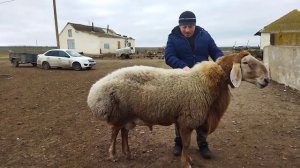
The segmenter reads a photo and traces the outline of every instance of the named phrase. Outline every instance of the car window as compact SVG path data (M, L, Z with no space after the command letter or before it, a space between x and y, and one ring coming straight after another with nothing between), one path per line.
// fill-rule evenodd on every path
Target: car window
M59 57L69 57L69 56L66 52L62 51L59 51Z
M45 54L47 56L59 56L59 55L58 51L50 51Z
M70 55L74 57L81 57L82 55L75 51L69 50L65 51Z

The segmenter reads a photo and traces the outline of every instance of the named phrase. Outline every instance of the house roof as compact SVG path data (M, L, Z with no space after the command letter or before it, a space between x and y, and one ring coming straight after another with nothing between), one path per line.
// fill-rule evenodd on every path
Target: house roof
M91 25L93 26L79 24L73 23L68 22L67 24L70 24L75 30L92 34L96 35L100 37L104 37L117 38L124 38L128 36L121 36L121 35L116 33L114 30L105 28L98 27ZM133 39L134 38L128 37L129 39Z
M73 26L73 28L79 31L86 31L88 32L93 31L97 33L105 33L103 29L99 27L85 25L72 23L67 23Z
M270 24L266 26L262 29L258 31L255 35L259 35L262 33L280 32L300 32L300 12L296 9L292 11L283 16Z

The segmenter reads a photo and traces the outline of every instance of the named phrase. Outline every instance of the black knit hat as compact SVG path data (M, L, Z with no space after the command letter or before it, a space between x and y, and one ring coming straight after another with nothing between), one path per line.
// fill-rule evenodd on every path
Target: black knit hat
M195 25L196 23L196 17L194 13L190 11L186 11L182 13L181 14L179 17L179 25L186 25L184 24L191 25Z

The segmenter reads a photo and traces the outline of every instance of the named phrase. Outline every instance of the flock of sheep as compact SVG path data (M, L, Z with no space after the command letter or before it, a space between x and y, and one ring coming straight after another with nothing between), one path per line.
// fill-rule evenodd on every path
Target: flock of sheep
M114 161L117 153L115 148L117 135L121 130L122 142L122 150L128 159L131 157L128 143L128 131L137 125L147 125L151 128L154 125L162 125L167 126L176 123L178 123L183 145L181 159L182 167L191 167L191 159L187 152L190 145L191 134L194 129L200 126L205 127L207 135L215 131L221 118L226 110L230 102L230 91L229 87L239 87L242 81L247 81L254 84L260 89L268 85L269 81L268 71L263 64L247 52L243 52L227 55L220 58L215 62L207 61L195 65L190 71L185 71L181 69L167 69L144 66L136 66L119 69L109 74L98 81L91 87L87 101L89 107L94 115L101 120L103 120L112 125L112 136L109 152L109 157Z

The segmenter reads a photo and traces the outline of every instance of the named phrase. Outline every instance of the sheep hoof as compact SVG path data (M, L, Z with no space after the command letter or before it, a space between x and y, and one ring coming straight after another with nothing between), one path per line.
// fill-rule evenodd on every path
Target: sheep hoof
M187 156L189 157L189 162L191 163L193 161L191 156Z
M182 167L185 168L192 168L191 163L192 165L192 158L189 156L187 156L187 160L184 162Z
M117 162L118 160L115 156L111 156L107 159L113 162Z
M132 153L127 152L123 152L123 154L124 154L126 159L129 160L131 160L132 159L131 154Z
M192 166L188 163L184 165L183 168L192 168Z
M148 126L150 131L152 132L153 128L153 127L154 126L150 125Z
M130 154L127 154L126 157L127 160L131 160L132 158Z

